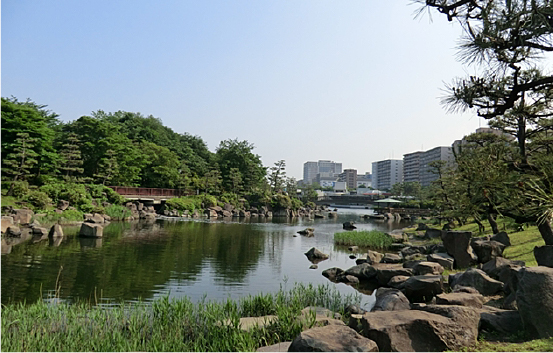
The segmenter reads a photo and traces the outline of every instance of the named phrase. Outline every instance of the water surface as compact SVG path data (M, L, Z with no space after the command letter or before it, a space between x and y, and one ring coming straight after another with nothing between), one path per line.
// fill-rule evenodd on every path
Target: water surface
M282 286L292 287L295 282L319 284L329 283L343 293L358 293L348 285L331 283L320 273L325 269L336 266L345 269L355 265L355 260L349 258L350 253L345 247L333 245L333 234L342 231L342 222L354 220L359 230L379 229L386 231L405 226L405 223L364 220L359 216L373 211L364 209L339 209L337 219L284 219L280 218L251 220L198 220L142 222L127 223L113 222L104 228L104 237L98 240L77 237L78 227L64 227L65 236L59 244L45 240L38 242L29 241L12 247L9 254L1 256L1 300L4 304L12 302L30 302L55 296L67 301L84 299L99 303L118 302L150 301L161 296L180 297L187 296L193 300L237 298L262 292L275 292ZM311 264L304 254L314 246L331 257L318 264L318 269L310 269ZM315 228L315 236L310 238L297 235L297 231L307 227ZM55 292L57 282L59 291Z

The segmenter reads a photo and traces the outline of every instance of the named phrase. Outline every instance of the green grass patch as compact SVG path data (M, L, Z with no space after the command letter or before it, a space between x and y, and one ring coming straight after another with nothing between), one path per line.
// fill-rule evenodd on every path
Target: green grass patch
M125 207L120 205L111 205L105 208L105 214L107 214L113 220L123 220L128 217L132 215L131 211Z
M512 245L504 250L503 256L511 260L518 260L525 261L527 267L533 266L537 266L537 261L536 261L533 253L534 247L545 245L545 242L536 226L531 226L521 232L509 233L511 244Z
M171 300L166 297L154 301L151 305L141 304L124 304L107 307L92 306L88 303L70 304L49 304L41 301L30 305L16 304L3 305L1 319L1 351L210 351L254 351L259 347L293 339L305 328L306 323L296 319L305 306L322 306L341 312L347 304L359 304L360 296L340 295L333 286L325 285L297 284L290 290L283 289L273 294L261 294L247 297L237 301L229 299L221 302L204 300L194 304L189 298ZM278 319L266 327L255 327L245 332L239 327L240 317L276 315ZM314 325L314 317L310 317L307 327Z
M375 230L369 231L350 231L335 233L334 236L334 242L338 245L353 246L368 247L376 249L386 249L390 247L393 242L392 238L390 236L383 232Z
M45 224L51 223L62 222L60 223L67 222L76 222L84 220L84 213L80 211L76 210L71 210L69 209L62 212L63 213L58 213L52 210L44 211L44 216L35 216L33 217L41 223L47 223Z
M12 196L6 196L2 195L1 200L1 206L11 206L15 208L17 208L16 200L17 202L18 200L16 197Z

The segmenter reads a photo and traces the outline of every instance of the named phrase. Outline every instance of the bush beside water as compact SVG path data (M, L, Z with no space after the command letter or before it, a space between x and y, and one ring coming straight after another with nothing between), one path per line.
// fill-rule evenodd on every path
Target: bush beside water
M378 249L386 249L390 247L393 242L392 238L390 236L383 232L375 230L369 231L350 231L335 233L334 236L334 242L338 245L353 246L368 247Z
M259 347L293 339L305 328L303 323L295 319L306 306L323 306L341 313L348 304L359 304L360 296L342 295L329 285L296 284L291 290L280 289L277 293L251 296L235 301L230 299L220 302L204 300L198 303L191 302L188 298L173 300L166 297L154 301L151 305L140 304L124 304L108 307L93 306L89 303L67 304L63 303L51 304L42 301L31 305L17 304L2 306L1 351L253 351ZM264 328L256 327L247 332L239 328L240 317L276 315L279 319ZM310 317L308 327L314 325L314 317Z

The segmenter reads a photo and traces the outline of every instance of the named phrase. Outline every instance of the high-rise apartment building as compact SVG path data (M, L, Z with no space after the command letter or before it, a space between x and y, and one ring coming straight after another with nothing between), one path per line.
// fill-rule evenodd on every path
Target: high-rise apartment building
M372 163L372 187L378 190L389 190L393 185L397 183L402 182L403 178L403 160L387 159L389 160L378 161Z
M327 160L320 160L317 162L310 161L304 163L303 183L310 184L317 180L317 174L323 173L323 178L327 178L331 175L335 175L337 179L337 177L342 171L342 163L337 163L333 161Z
M339 181L347 182L346 183L348 189L355 189L357 186L357 170L355 169L345 169L344 172L339 175Z
M421 158L420 166L420 182L423 187L430 185L433 181L437 180L439 176L435 173L432 173L433 169L430 165L431 162L436 161L444 161L450 166L452 166L454 162L454 157L452 151L452 147L440 146L441 147L436 147L427 151L425 151Z
M420 176L421 160L424 154L425 153L421 151L411 153L403 155L403 182L420 182L421 180Z

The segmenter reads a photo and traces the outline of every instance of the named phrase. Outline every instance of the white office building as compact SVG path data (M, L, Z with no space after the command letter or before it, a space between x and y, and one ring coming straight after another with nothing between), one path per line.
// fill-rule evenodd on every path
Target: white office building
M389 159L388 160L378 161L372 163L372 187L379 190L389 190L394 184L399 183L403 181L403 160Z

